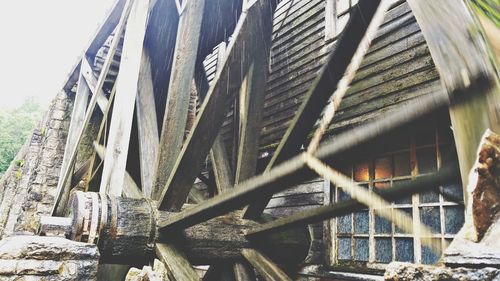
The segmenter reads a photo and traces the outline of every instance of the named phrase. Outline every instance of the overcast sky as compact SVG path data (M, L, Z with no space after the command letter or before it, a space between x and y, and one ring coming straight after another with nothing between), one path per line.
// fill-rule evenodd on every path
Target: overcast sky
M44 104L48 104L51 99L56 95L70 70L95 32L106 13L115 0L5 0L0 2L0 110L17 106L23 102L27 97L34 96Z

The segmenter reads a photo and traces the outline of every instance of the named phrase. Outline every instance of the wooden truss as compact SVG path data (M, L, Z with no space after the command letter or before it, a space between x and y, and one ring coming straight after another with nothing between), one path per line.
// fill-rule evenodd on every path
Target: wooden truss
M355 60L363 57L363 52L358 52L377 29L377 23L372 31L368 24L388 8L384 1L360 0L335 48L309 90L264 173L255 175L258 152L258 143L271 40L273 12L276 6L275 0L230 1L218 0L214 3L203 0L118 0L105 21L68 78L63 88L68 94L77 85L73 112L53 212L54 216L64 216L73 180L80 180L85 173L87 183L93 178L98 157L103 164L99 192L104 196L156 199L158 210L177 212L160 219L157 224L163 233L175 233L246 206L243 217L258 221L271 196L302 181L317 177L300 148L308 142L309 136L333 92L341 92L348 84L348 75ZM454 1L408 0L423 32L447 94L435 93L417 99L397 111L324 142L308 155L324 163L334 163L346 158L354 151L364 149L394 131L438 109L449 107L453 124L464 186L481 136L486 127L500 132L499 103L498 77L481 33L477 31L475 20L463 2ZM345 214L362 207L361 203L350 200L300 213L254 226L245 235L249 239ZM175 280L198 280L186 256L174 242L163 241L155 245L156 254L174 274ZM192 86L207 83L200 65L206 55L229 32L233 33L214 79L206 91L197 86L201 107L194 117ZM238 104L239 119L235 168L232 172L219 132L231 104ZM88 161L85 172L73 173L79 146L96 109L102 112L93 156ZM421 186L437 186L454 178L458 171L443 169L435 174L385 191L379 195L388 200L400 195L424 191ZM290 278L275 263L256 249L243 249L241 255L267 280L286 280ZM192 188L197 177L203 178L201 164L210 155L216 176L218 195L206 200ZM137 186L126 168L131 144L132 127L134 120L137 126L141 187ZM112 71L123 34L123 43L119 70L111 91L106 92L103 87ZM112 39L99 72L94 71L90 63L113 32ZM238 280L251 280L248 264L236 263L234 267ZM166 96L164 114L158 108L154 98L160 95ZM225 269L215 264L206 276L216 276ZM199 203L193 207L182 209L189 196ZM191 117L196 119L186 136L186 125ZM239 15L237 21L230 19L233 14Z

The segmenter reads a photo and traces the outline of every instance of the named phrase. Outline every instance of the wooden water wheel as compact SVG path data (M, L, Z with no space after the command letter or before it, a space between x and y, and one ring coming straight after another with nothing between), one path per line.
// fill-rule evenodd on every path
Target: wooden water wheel
M71 239L99 244L103 262L119 262L133 265L146 264L154 254L169 268L175 280L198 280L191 264L212 265L205 279L221 280L219 273L234 265L237 280L255 280L250 265L267 280L289 280L288 274L305 258L310 243L306 225L351 212L371 202L361 199L325 206L278 219L261 215L273 194L319 174L333 181L341 180L327 165L347 159L355 151L375 144L384 136L432 112L449 106L454 128L462 178L465 185L481 135L487 127L500 132L498 74L489 55L485 41L466 5L455 1L408 1L423 32L447 94L438 93L426 95L374 121L319 144L324 131L354 74L389 5L384 1L360 0L336 46L308 91L286 133L262 174L255 175L259 153L258 140L271 42L273 12L277 4L274 0L237 1L175 0L154 1L120 0L116 4L79 63L69 77L64 89L68 92L77 84L73 113L52 216L67 218L43 218L41 233L63 233ZM387 200L433 187L452 179L458 171L444 168L437 173L385 191L379 197ZM231 106L234 116L239 114L234 176L220 132ZM72 173L80 144L91 122L95 123L96 110L99 114L94 154L80 172ZM207 181L202 172L202 164L209 157L214 172L216 196L205 198L192 187L197 178ZM217 44L225 39L229 41L223 56L218 57L217 70L209 86L204 73L203 60ZM324 123L311 141L309 137L320 118ZM322 113L333 93L333 101L322 118ZM77 184L85 191L69 192ZM140 177L140 188L133 180ZM133 132L139 141L131 139ZM309 148L302 152L305 143Z

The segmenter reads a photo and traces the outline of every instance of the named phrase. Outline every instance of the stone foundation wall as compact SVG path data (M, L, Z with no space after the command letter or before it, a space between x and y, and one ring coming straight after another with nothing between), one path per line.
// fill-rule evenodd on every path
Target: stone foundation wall
M0 182L0 191L2 195L0 205L0 238L18 233L25 234L34 234L38 228L38 217L44 215L48 215L52 207L53 202L66 142L67 133L71 116L72 100L66 93L60 92L53 101L43 119L34 130L30 138L18 154Z

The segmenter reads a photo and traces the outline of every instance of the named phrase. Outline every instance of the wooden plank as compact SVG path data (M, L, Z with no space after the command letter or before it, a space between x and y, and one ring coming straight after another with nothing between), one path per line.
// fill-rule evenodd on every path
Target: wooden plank
M243 249L242 254L255 269L263 276L265 280L270 281L288 281L286 280L292 281L292 279L285 274L274 262L264 255L257 251L253 249Z
M124 180L123 185L123 196L129 198L135 198L137 199L144 198L143 194L133 179L128 172L125 172ZM101 145L96 142L94 142L94 146L96 154L103 160L105 160L106 150L106 148L102 145Z
M499 82L493 58L478 23L471 14L465 2L456 2L448 0L438 2L427 0L423 1L409 0L408 2L415 16L424 36L437 69L440 75L442 83L450 95L455 98L450 109L450 114L459 161L464 190L468 183L469 172L473 166L478 145L484 132L488 128L496 132L500 131L500 93Z
M137 97L136 100L136 108L139 142L140 170L141 176L142 190L144 197L151 198L152 196L154 173L156 166L159 141L155 101L154 96L150 59L150 58L145 48L143 51L139 76Z
M105 111L107 107L108 100L102 88L100 89L96 89L97 81L96 77L86 57L82 58L80 74L85 78L85 80L90 90L93 95L98 95L97 99L97 103L102 112L106 112Z
M63 213L68 200L71 187L71 176L74 164L70 161L72 152L71 148L76 147L78 144L79 132L84 132L83 127L85 127L85 119L86 109L89 101L90 89L82 74L80 76L72 112L70 125L68 131L64 154L60 172L59 178L64 178L64 173L68 173L68 177L64 183L64 185L60 185L64 191L61 198L61 205L59 212Z
M185 228L244 206L264 196L271 198L272 194L282 191L304 180L310 180L317 177L306 165L302 155L298 155L262 174L241 183L225 193L210 199L194 207L172 216L165 220L158 223L159 227L165 229L177 229ZM347 132L339 134L334 141L326 141L319 148L315 155L319 159L327 163L361 152L367 153L367 149L372 153L375 147L382 145L376 142L383 136L402 128L411 122L437 110L444 109L449 103L449 98L441 93L437 93L418 98L411 104L402 105L397 111L387 113L381 118L365 124Z
M231 188L233 188L234 180L226 149L225 150L225 145L220 135L218 135L214 141L212 148L210 152L210 157L213 168L215 179L217 191L218 194L221 194Z
M366 22L370 22L380 2L368 0L366 1L358 1L359 9L355 9L351 15L348 23L337 44L337 46L328 58L327 62L323 67L321 72L314 81L310 89L305 96L298 111L280 143L266 169L267 172L275 165L299 153L301 147L306 141L309 134L319 117L328 100L342 77L367 29ZM267 196L250 205L245 213L245 218L255 218L259 217L271 197Z
M165 112L160 138L159 152L157 161L156 174L154 182L154 198L159 198L159 192L165 185L179 153L180 153L185 136L185 131L188 114L192 80L194 76L195 67L200 39L201 26L205 4L205 0L187 0L180 16L174 53L174 57L168 90ZM185 202L186 197L182 198Z
M68 190L65 189L66 184L70 175L70 168L76 160L76 154L84 133L87 128L93 113L97 100L98 95L92 95L92 97L87 108L85 116L84 124L78 133L77 141L73 147L66 147L66 150L72 151L68 155L69 160L68 161L69 164L66 169L61 169L61 175L58 184L53 207L51 213L53 215L63 215L63 210L69 194ZM109 70L113 57L119 42L119 36L113 39L105 61L102 68L96 87L96 89L101 89L105 81L106 75ZM127 19L131 9L131 0L127 0L126 7L121 15L120 20L116 29L116 34L121 34L124 30L126 18Z
M124 39L121 63L119 74L120 78L117 80L116 90L117 92L114 104L113 113L111 120L107 147L100 187L100 192L109 194L110 195L121 196L122 192L130 138L135 102L138 89L138 84L141 62L143 51L143 45L147 22L149 6L150 2L149 1L134 1L130 15L127 21L127 26Z
M72 87L77 81L80 74L81 59L86 56L93 57L102 46L119 23L122 14L125 6L126 0L117 0L106 16L104 21L99 28L96 33L86 50L85 54L79 59L73 68L63 86L63 90L70 92Z
M191 281L200 280L196 272L187 259L176 247L170 244L164 243L155 243L155 250L156 254L160 260L164 263L167 268L169 272L171 272L175 280L180 280Z
M235 178L235 184L243 181L255 175L257 166L259 142L263 112L263 107L266 90L266 84L269 68L269 60L271 41L270 37L272 22L272 18L264 18L262 26L267 29L262 30L255 39L258 42L256 48L261 51L253 56L253 61L247 73L244 81L241 87L239 111L239 134L238 151Z
M261 19L271 17L272 10L268 0L261 0L256 2L241 14L233 38L229 45L227 55L221 71L217 73L215 79L201 108L194 127L186 141L165 186L160 193L159 200L161 204L161 209L179 210L184 202L200 169L200 164L207 155L219 131L234 93L238 91L242 79L239 71L247 72L251 58L256 50L251 47L255 42L254 35L262 32Z

